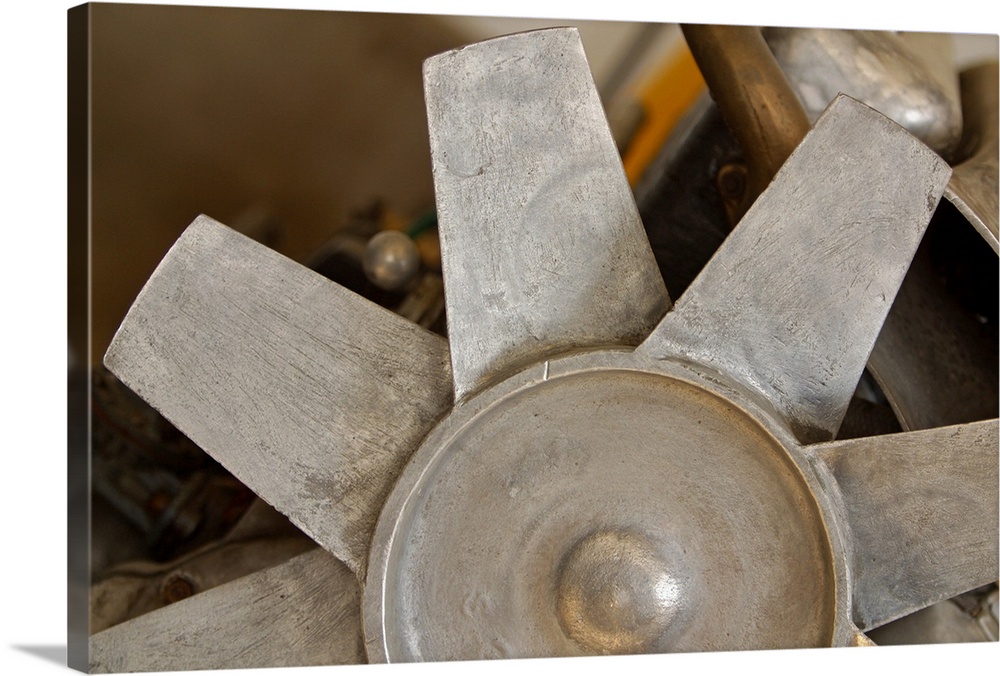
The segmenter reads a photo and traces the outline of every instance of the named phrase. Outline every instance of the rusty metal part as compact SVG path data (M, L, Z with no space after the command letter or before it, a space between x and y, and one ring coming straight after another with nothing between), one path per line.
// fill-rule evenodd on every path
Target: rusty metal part
M254 499L253 493L227 473L156 411L105 370L98 368L92 372L93 453L91 459L91 484L98 507L115 525L105 522L91 549L92 576L99 577L109 566L127 560L129 554L138 559L137 544L144 557L160 562L178 557L224 536L240 518ZM121 537L134 540L124 547Z
M90 631L95 633L143 615L270 566L277 565L313 547L314 543L263 501L256 499L240 521L225 537L171 561L159 563L141 559L118 565L104 572L93 582L90 592Z
M188 576L182 573L174 573L162 583L161 596L166 605L177 602L189 597L196 593L196 583Z
M736 223L768 184L810 128L810 122L805 110L767 45L759 28L734 26L683 25L683 33L713 96L719 106L723 116L746 155L747 167L746 190L738 199L725 199L731 222Z

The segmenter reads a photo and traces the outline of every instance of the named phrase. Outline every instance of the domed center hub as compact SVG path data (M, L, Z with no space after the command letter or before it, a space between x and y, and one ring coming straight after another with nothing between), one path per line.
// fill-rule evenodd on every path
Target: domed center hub
M601 530L586 536L576 544L566 557L559 574L557 606L561 625L568 636L591 651L608 654L644 652L652 648L665 631L681 602L681 590L676 579L671 576L668 565L649 539L635 532L619 530Z
M382 629L371 643L385 646L386 659L403 661L801 647L831 644L837 600L828 533L809 485L780 439L734 401L672 374L635 370L630 352L576 354L515 376L459 406L427 438L406 469L386 507L372 550L377 577L370 581L369 626Z

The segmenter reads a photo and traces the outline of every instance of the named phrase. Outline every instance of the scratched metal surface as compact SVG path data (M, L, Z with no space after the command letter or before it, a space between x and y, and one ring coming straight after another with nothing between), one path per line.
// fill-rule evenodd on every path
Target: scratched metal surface
M809 449L831 469L846 508L847 523L853 540L852 572L855 601L854 620L863 629L873 628L932 604L998 579L998 423L995 419L962 425L818 445Z
M963 112L966 123L964 142L971 146L965 149L971 155L957 166L944 196L955 205L997 253L1000 248L998 241L998 229L1000 225L998 210L998 151L1000 144L998 137L998 110L997 105L1000 75L1000 67L994 62L969 69L961 74Z
M885 317L949 177L951 169L927 147L879 113L843 95L834 101L705 268L641 348L653 355L674 354L727 371L772 401L802 441L827 441L836 433Z
M354 574L324 550L317 548L278 566L260 571L93 635L90 639L90 668L92 673L240 668L300 666L365 663L358 607L360 589Z
M367 649L372 660L389 662L805 647L846 644L850 637L848 596L833 593L844 581L841 550L826 530L822 493L805 479L789 453L796 443L789 433L774 436L775 421L764 422L730 389L720 396L717 386L674 363L648 361L630 350L589 352L541 363L460 404L430 435L399 479L376 531L364 602Z
M107 358L122 378L280 510L283 505L320 544L344 559L363 580L364 639L370 660L862 644L853 617L870 626L894 614L895 571L869 567L864 556L886 556L904 572L904 604L914 610L996 573L996 421L922 433L803 447L835 432L878 330L951 170L904 131L858 102L837 100L681 301L638 349L583 351L550 360L550 351L629 340L594 329L632 301L659 309L628 328L634 343L669 303L665 292L634 301L635 285L596 289L607 277L569 264L593 242L575 229L550 227L566 206L538 207L551 221L535 229L511 220L538 249L513 249L498 221L452 221L451 257L470 280L448 276L446 292L465 322L450 325L458 400L453 403L447 344L207 219L197 220L155 273L119 332ZM536 78L496 80L507 122L481 120L467 135L509 132L530 159L547 146L515 136L518 125L539 123L517 118L518 89L567 67L572 82L583 57L572 31L560 30L489 42L484 49L541 55ZM507 179L482 192L455 178L459 210L520 213L515 193L555 200L519 173L533 167L510 161ZM225 660L229 653L215 642L269 635L267 623L296 608L277 603L218 626L203 623L191 659ZM176 618L155 626L107 646L121 658L134 646L184 643L190 636ZM276 573L264 590L252 581L218 602L223 609L259 602L289 590L279 577L317 579L299 568ZM609 233L591 223L582 229L594 237L625 237L622 265L656 266L626 230ZM459 136L434 140L457 153L468 179L493 177ZM540 273L548 248L564 252L569 287ZM719 574L754 621L730 613L708 583ZM965 500L994 519L992 537L964 527ZM499 324L483 289L523 296ZM454 123L431 103L432 139ZM632 591L620 614L606 615L608 594ZM552 141L579 150L555 117ZM587 195L562 184L572 206ZM575 303L585 296L605 299L611 306ZM507 596L477 588L476 581L512 592ZM933 454L952 460L939 469ZM926 523L930 539L915 537Z
M112 342L104 361L110 370L248 486L356 572L363 572L371 532L384 498L412 450L452 400L447 343L439 337L379 307L203 215L187 229L146 284Z
M507 36L439 55L425 62L424 73L433 168L446 290L448 328L456 393L459 399L497 375L551 353L576 347L613 344L637 344L669 308L669 299L645 234L595 87L576 28L565 28Z

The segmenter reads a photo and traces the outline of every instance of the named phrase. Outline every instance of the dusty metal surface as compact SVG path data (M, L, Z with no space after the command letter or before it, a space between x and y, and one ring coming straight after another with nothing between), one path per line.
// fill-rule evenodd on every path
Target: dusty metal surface
M782 422L713 375L673 362L656 362L640 351L592 352L543 362L456 406L417 451L390 497L376 532L365 592L364 614L368 655L377 662L847 645L855 630L849 621L850 595L842 592L848 581L840 533L825 526L837 518L810 466L797 464L802 453Z
M884 319L949 176L950 168L929 149L882 115L848 97L838 97L796 151L643 347L658 355L677 355L730 372L774 403L804 441L821 441L834 437Z
M233 666L234 653L273 666L278 658L261 654L273 631L303 634L292 653L299 664L358 659L361 634L351 619L363 603L364 646L371 661L870 644L860 631L997 577L997 420L932 431L809 445L832 437L857 386L866 358L951 171L942 160L897 125L853 99L838 97L676 306L653 328L670 300L647 275L603 285L617 265L656 271L628 194L620 194L604 155L611 137L594 111L576 31L562 29L505 38L442 56L427 68L454 380L446 343L205 218L195 222L150 280L108 352L109 367L366 581L360 602L354 577L315 553L97 634L92 657L100 670ZM475 79L485 68L491 107L477 109L445 83L452 67L460 90ZM569 94L581 97L582 132L567 132ZM609 178L600 201L579 187L597 178ZM558 102L548 95L559 72L571 83ZM476 125L451 118L441 105L453 100ZM555 160L562 173L538 182L539 164ZM221 607L221 625L205 618L212 603ZM587 219L565 219L585 204ZM466 221L481 210L495 220ZM621 307L633 308L622 330Z
M558 350L605 344L638 344L671 304L644 232L575 27L507 36L439 55L425 62L424 75L446 294L446 309L457 400L500 374Z
M955 169L944 196L956 206L996 252L1000 249L998 242L998 151L1000 145L998 138L998 95L1000 75L999 65L995 62L970 69L961 74L962 103L965 122L962 151L967 156Z
M998 579L998 422L994 419L964 425L820 445L809 450L831 469L845 506L853 547L851 559L854 599L854 620L862 630L875 627L929 605Z
M957 105L958 80L950 58L950 35L912 34L766 28L764 34L814 120L838 89L857 95L954 159L962 160L945 191L945 197L960 210L996 252L995 234L997 182L996 158L997 88L996 63L974 68L961 76L965 123L962 146L956 150L954 140L963 126ZM936 227L925 237L875 343L868 365L904 429L925 429L995 417L998 397L995 311L988 287L995 284L996 266L985 260L948 203L942 202L935 215ZM675 264L662 272L668 280L692 264L664 246L666 242L683 243L681 250L698 252L699 246L716 241L725 221L711 217L715 194L676 189L683 182L697 187L707 182L704 173L682 161L669 164L663 194L652 191L653 180L643 187L646 223L662 270L665 259ZM742 166L731 135L717 131L714 136L687 143L685 157L716 158L718 193L732 213L733 195L727 193L723 172ZM875 433L870 414L884 409L855 396L837 436L845 438ZM926 621L906 625L926 637L948 635L949 628L928 629ZM955 615L946 611L924 614L936 622L946 622ZM698 130L711 130L714 109L699 122ZM725 78L713 87L722 101L728 98ZM978 208L977 213L955 193L958 186ZM667 284L675 296L684 287L683 283ZM757 112L750 106L743 115L753 120ZM905 635L905 629L887 631L893 636Z
M90 637L90 668L93 673L243 668L363 663L365 659L358 606L359 588L354 574L325 550L318 549L298 556L281 565L245 577L96 634Z
M968 259L973 268L980 266L947 203L938 208L936 235L923 243L882 328L868 364L905 429L923 429L993 417L997 409L995 334L951 287L957 281L941 272L942 258ZM836 92L828 88L843 80L843 86L929 142L955 136L963 118L956 109L958 77L952 70L947 36L782 28L763 29L785 72L772 77L771 87L779 90L786 75L800 98L810 103L810 116L815 118ZM684 156L669 164L667 176L640 187L640 200L661 269L674 295L685 289L692 276L688 268L707 262L706 248L720 245L725 223L713 209L715 194L705 194L706 172L720 166L719 174L744 162L732 136L717 125L718 110L709 106L696 122L698 136L682 140ZM996 199L996 65L973 68L961 77L966 123L960 157L969 157L954 172L944 193L995 247L983 222L954 194L959 172L971 178L969 197L985 205L981 215L997 220L987 201ZM688 36L705 63L715 97L733 108L733 82L717 72L727 60L715 51L727 51L729 41L722 43L721 34L748 41L756 29L744 28L717 35L705 27L693 27ZM764 120L771 120L775 109L746 96L729 116L756 120L758 107L764 110ZM798 142L795 138L780 138L780 121L772 122L781 143ZM755 147L741 136L738 141L752 157ZM719 181L718 198L732 200ZM752 53L737 40L737 51ZM758 196L750 190L744 196L751 201ZM795 111L785 111L785 116L793 120ZM677 269L663 269L665 260ZM942 255L943 248L956 251Z
M101 572L90 587L90 632L94 633L172 604L249 574L283 563L315 546L314 542L291 525L287 520L261 500L256 499L235 527L221 539L175 559L160 563L144 559L132 560Z
M813 122L837 95L842 93L865 102L905 128L940 154L949 157L956 151L962 134L962 111L958 80L950 56L950 35L934 34L909 36L888 31L788 28L771 27L763 30L767 43Z
M187 435L308 534L358 572L363 570L369 538L384 497L412 449L451 401L447 342L204 216L197 219L168 253L136 300L104 358L108 368Z

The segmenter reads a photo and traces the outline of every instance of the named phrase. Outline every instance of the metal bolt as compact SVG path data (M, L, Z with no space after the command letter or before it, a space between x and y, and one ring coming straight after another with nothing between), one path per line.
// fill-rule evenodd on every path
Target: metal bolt
M737 163L730 163L721 167L718 172L716 178L717 186L723 198L730 201L741 199L746 189L747 185L748 170L743 164Z
M195 589L193 581L181 574L175 573L168 577L163 584L161 592L161 597L165 603L170 604L180 601L189 597L195 593Z

